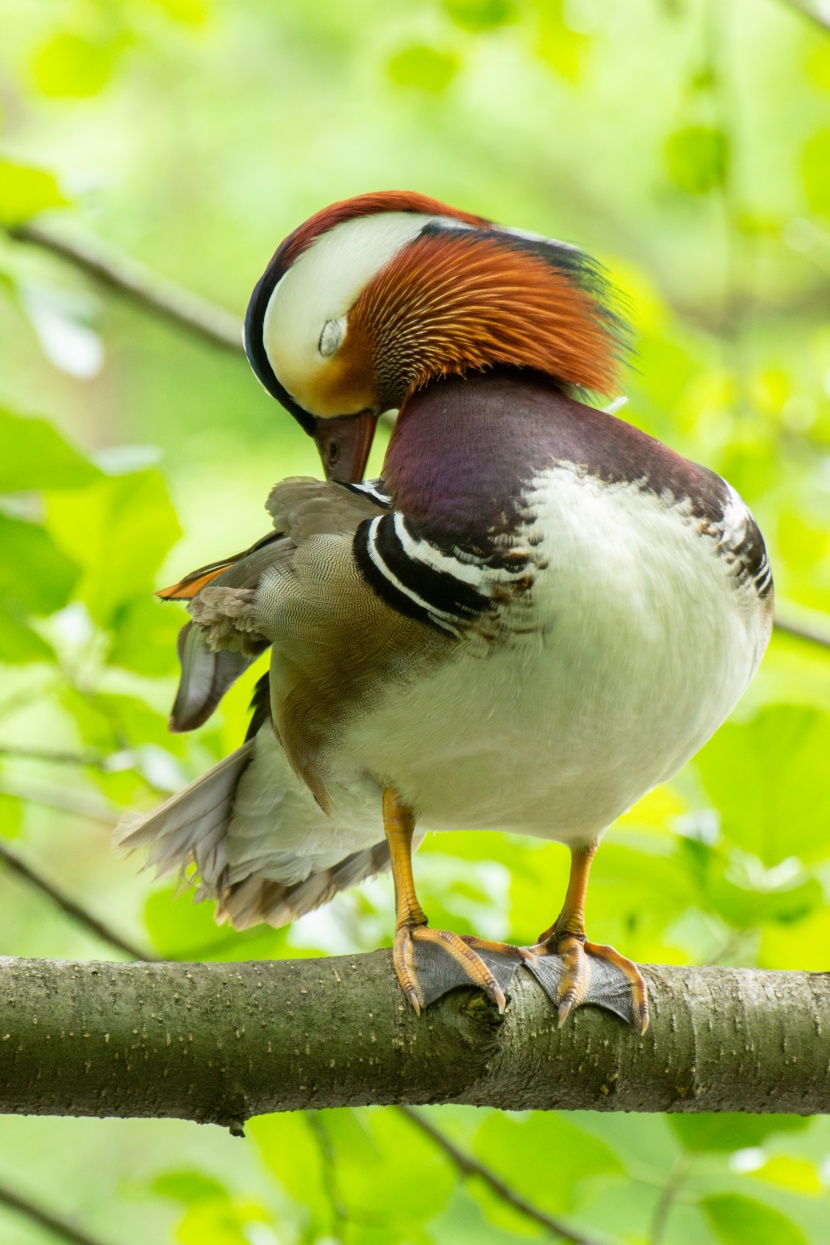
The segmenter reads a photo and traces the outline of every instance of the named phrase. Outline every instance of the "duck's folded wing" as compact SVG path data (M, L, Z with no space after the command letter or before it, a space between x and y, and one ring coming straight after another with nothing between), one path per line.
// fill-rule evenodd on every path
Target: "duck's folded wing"
M249 607L263 575L280 567L290 568L298 548L313 535L354 530L362 520L384 512L376 494L297 476L283 481L273 489L266 505L276 529L239 554L199 568L159 594L164 600L186 601L193 620L181 630L177 644L182 675L170 717L170 729L176 733L194 729L206 722L230 687L269 646L270 641L253 627Z

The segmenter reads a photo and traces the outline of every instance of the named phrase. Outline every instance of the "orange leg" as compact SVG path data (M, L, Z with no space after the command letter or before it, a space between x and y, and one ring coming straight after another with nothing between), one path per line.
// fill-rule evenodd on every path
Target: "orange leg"
M532 953L508 945L477 938L463 938L448 931L430 929L416 894L412 869L411 848L415 822L413 813L388 787L383 794L384 829L389 846L396 899L396 931L393 952L394 967L401 987L416 1013L451 988L461 985L479 986L503 1013L506 1004L504 990L519 963L533 959ZM478 952L486 953L489 964Z
M644 980L636 965L611 947L586 941L584 927L584 910L590 867L598 845L593 844L573 852L567 890L562 909L555 923L541 935L533 950L538 956L555 955L562 957L563 971L555 992L560 1028L573 1008L589 1001L607 1007L623 1016L643 1034L649 1023L648 999ZM535 973L549 994L552 984L545 973Z

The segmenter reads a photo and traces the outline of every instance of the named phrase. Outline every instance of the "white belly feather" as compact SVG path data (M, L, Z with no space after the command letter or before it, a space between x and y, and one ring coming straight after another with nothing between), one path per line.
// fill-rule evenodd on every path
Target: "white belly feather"
M606 484L575 468L558 466L545 474L529 499L547 566L537 571L532 596L533 631L485 646L461 644L456 658L406 686L387 686L368 713L349 723L330 756L333 775L366 772L395 787L417 812L421 827L442 830L468 828L516 831L575 844L593 839L652 786L670 777L719 726L751 680L768 640L772 612L760 602L751 584L740 585L716 551L715 537L702 536L687 504L670 503L633 484Z

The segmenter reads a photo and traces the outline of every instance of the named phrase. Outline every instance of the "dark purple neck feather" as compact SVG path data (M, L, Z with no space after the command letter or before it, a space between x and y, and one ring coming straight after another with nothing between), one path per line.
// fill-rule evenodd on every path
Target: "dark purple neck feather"
M384 462L384 479L397 509L435 535L480 545L490 537L511 534L526 516L526 488L536 475L558 462L575 464L608 483L643 481L656 492L690 499L693 513L706 520L722 513L726 485L713 473L685 459L625 422L566 397L550 379L531 371L498 369L493 372L435 380L407 400L393 433Z

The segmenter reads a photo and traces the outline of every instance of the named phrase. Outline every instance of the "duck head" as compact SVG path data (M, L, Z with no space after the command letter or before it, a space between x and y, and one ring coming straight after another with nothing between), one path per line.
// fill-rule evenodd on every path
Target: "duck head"
M252 294L245 322L245 346L253 370L264 386L316 440L327 478L346 482L362 480L379 415L404 407L408 396L434 378L503 366L535 369L572 391L613 392L620 352L621 323L607 305L605 280L596 264L576 247L504 227L411 192L385 192L348 199L318 212L281 243Z

